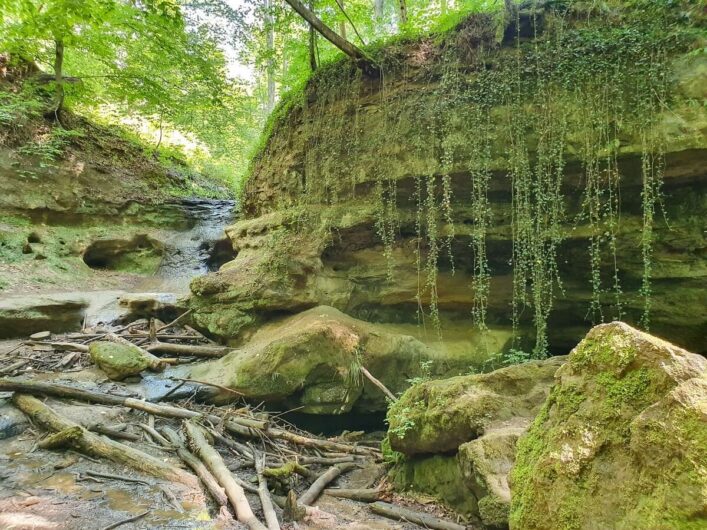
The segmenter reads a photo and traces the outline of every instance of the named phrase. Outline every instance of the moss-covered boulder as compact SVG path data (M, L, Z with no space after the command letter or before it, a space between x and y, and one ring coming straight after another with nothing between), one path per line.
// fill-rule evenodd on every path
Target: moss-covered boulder
M408 455L456 451L461 444L479 437L492 428L523 418L532 419L540 408L549 393L554 374L564 361L566 357L556 357L541 361L535 361L503 368L490 373L456 377L426 382L412 387L391 408L388 416L390 424L389 437L392 449Z
M532 530L609 528L618 529L698 529L707 526L707 360L620 322L596 326L571 353L568 361L557 373L555 385L528 433L519 441L516 462L511 474L512 502L510 525L512 529Z
M489 373L434 380L415 385L404 393L390 409L388 415L388 441L392 449L400 452L390 474L395 488L431 495L451 508L488 528L506 528L511 497L508 482L508 474L514 462L516 441L524 433L548 396L556 372L567 357L557 357L503 368Z
M469 494L462 477L455 455L440 454L429 457L408 459L395 466L390 474L391 482L397 490L408 492L414 496L421 494L432 497L461 514L468 517L474 517L478 510L476 498Z
M283 320L263 326L246 345L220 359L196 365L190 373L193 378L229 388L250 399L301 407L302 412L316 414L338 414L348 412L355 408L359 410L386 410L385 396L361 374L360 366L364 366L394 393L401 392L409 386L408 379L420 376L423 361L435 361L434 352L412 337L389 333L377 326L350 317L331 307L320 306ZM234 393L223 392L216 397L217 402L234 399Z
M530 421L525 418L519 418L505 426L493 429L479 438L461 445L458 452L458 464L465 486L472 492L478 503L478 515L484 525L490 528L507 528L511 497L508 476L514 462L517 441L527 428Z
M127 345L104 341L97 341L90 344L89 349L90 356L94 363L105 372L108 377L113 380L122 380L128 377L139 374L143 371L153 366L150 358L143 353L140 348L132 345Z

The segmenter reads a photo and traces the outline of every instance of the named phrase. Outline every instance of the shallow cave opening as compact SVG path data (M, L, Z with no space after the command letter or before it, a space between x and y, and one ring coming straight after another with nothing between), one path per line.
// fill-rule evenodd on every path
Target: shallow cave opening
M154 272L158 266L164 252L164 245L157 240L143 234L139 234L130 239L103 239L92 242L83 252L82 257L85 264L93 269L113 270L131 272Z
M237 254L233 248L230 239L224 238L211 243L213 244L205 243L201 245L206 248L200 249L207 253L206 264L209 272L219 271L220 267L236 258Z
M282 414L280 418L306 431L327 437L340 435L345 431L363 431L367 433L384 432L388 429L385 421L386 411L372 412L353 411L345 414L335 415L326 415L308 414L294 411Z

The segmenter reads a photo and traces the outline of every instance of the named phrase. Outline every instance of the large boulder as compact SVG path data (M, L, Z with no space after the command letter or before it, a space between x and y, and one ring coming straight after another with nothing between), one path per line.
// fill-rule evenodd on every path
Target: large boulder
M425 382L409 389L391 409L389 415L389 438L392 449L410 456L418 454L454 451L463 443L478 438L490 429L518 422L518 418L532 419L545 401L553 381L554 374L564 361L566 357L554 357L543 361L534 361L507 367L489 373L463 376Z
M511 474L512 504L510 527L517 530L588 529L604 528L623 529L698 529L707 526L707 359L618 322L596 326L572 352L567 363L557 372L555 385L529 431L519 442L515 465Z
M490 528L506 528L511 497L508 481L508 474L514 462L516 442L529 426L549 394L556 372L567 357L555 357L546 360L529 362L499 369L489 373L456 377L417 384L405 392L388 413L388 440L392 449L401 453L391 472L392 483L399 489L411 490L431 495L455 510Z
M89 306L89 302L79 293L69 293L43 296L34 295L8 296L0 300L0 339L7 338L25 337L37 332L45 330L58 333L80 329L86 310Z
M352 318L331 307L320 306L281 321L263 326L246 345L220 359L200 364L191 370L192 378L226 387L239 393L223 392L215 397L216 401L226 401L240 395L250 399L299 407L302 412L317 414L340 414L356 409L369 411L386 409L386 400L382 392L363 376L360 367L365 367L394 393L400 392L409 386L408 379L420 376L424 361L435 361L434 352L412 337L390 333L375 325ZM440 370L450 370L448 364L439 363Z

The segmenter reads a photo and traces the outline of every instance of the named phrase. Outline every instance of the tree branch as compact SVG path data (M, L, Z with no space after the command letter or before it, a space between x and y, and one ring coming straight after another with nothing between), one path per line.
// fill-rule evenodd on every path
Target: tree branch
M372 77L380 77L380 69L367 54L350 42L344 39L326 25L309 9L298 0L285 0L291 7L326 39L355 61L358 67L362 69L366 74Z

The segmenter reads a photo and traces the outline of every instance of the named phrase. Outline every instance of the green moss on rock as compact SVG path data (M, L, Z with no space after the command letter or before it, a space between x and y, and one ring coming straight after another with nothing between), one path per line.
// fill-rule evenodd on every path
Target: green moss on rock
M426 458L409 459L394 466L390 474L391 479L396 489L429 495L463 515L471 516L477 513L477 505L476 500L472 493L464 486L455 455L436 455Z
M113 380L122 380L130 376L136 375L150 367L150 362L137 347L110 342L98 341L90 344L89 349L90 356L94 363L105 372L108 377Z
M510 525L512 529L534 530L607 528L624 529L684 529L704 527L707 484L707 425L703 409L707 401L707 363L705 359L620 323L596 326L570 355L569 360L557 373L557 382L529 431L519 442L515 466L511 474L512 502Z

